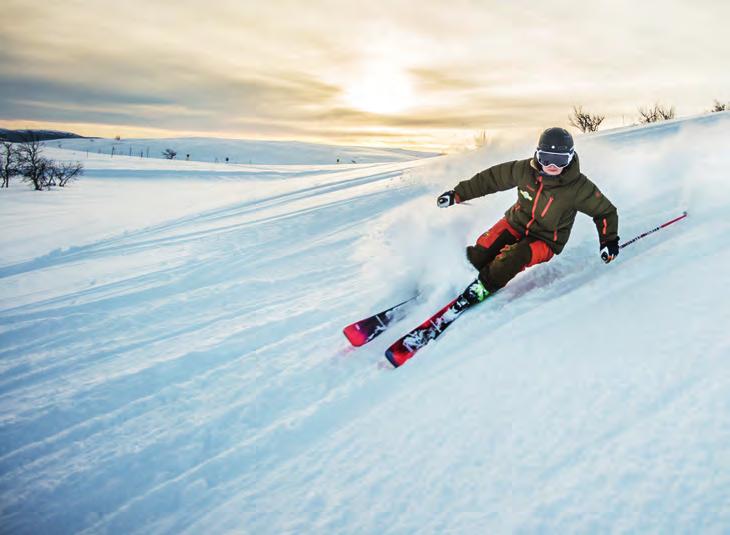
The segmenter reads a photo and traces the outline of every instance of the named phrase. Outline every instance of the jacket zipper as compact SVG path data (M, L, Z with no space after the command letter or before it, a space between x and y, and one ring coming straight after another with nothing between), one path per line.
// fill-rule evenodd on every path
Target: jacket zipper
M535 213L539 199L543 189L544 184L541 178L537 180L539 180L540 184L533 205L532 210L531 219L526 226L525 236L529 235L529 229L532 224L535 220Z
M554 197L551 196L546 206L542 212L541 215L541 217L545 217L545 216L549 209L553 201Z

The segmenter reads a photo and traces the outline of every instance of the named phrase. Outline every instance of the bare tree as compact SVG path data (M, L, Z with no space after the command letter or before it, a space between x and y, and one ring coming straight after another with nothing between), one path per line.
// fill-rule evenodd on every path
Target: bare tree
M594 115L584 111L582 106L573 106L573 113L569 118L570 124L584 133L595 132L598 128L605 118L605 115Z
M171 160L175 158L177 154L177 152L172 149L168 148L161 154L167 159Z
M2 142L2 147L4 150L0 164L0 176L2 179L2 184L0 187L9 188L9 182L12 177L18 174L17 161L17 152L12 142Z
M31 182L35 190L40 191L45 185L46 174L50 161L45 158L41 155L42 147L41 143L36 139L31 139L20 144L18 151L18 167L24 182Z
M36 139L32 139L21 144L17 151L17 169L24 182L31 182L37 192L57 185L63 187L71 180L75 179L83 173L83 166L78 162L61 164L42 156L42 144Z
M652 123L664 120L675 119L675 109L673 106L669 107L657 103L653 106L638 109L640 114L639 121L642 124Z
M68 182L76 179L83 174L83 165L79 162L72 162L74 163L55 164L51 166L50 172L52 181L60 187L64 187Z
M720 112L725 111L729 108L727 108L727 104L721 102L715 99L713 107L710 112Z

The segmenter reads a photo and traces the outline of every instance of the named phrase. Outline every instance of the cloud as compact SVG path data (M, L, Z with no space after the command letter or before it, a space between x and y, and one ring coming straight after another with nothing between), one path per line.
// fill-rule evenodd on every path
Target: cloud
M724 37L730 6L708 0L633 3L627 0L599 4L557 0L545 12L526 0L511 2L455 0L448 2L399 0L356 3L328 0L259 2L252 0L219 0L214 7L202 0L127 0L113 5L95 0L68 0L62 3L5 0L0 41L0 118L83 123L115 124L186 131L229 132L238 136L305 136L336 140L358 134L371 143L378 131L386 141L408 131L412 140L459 134L468 137L468 130L514 131L551 123L564 124L574 103L610 116L606 124L658 99L677 106L679 114L701 111L716 98L727 101L730 73L720 68L718 58L730 57L730 43ZM412 103L389 114L368 113L344 98L366 78L369 86L395 84L394 75L412 85Z

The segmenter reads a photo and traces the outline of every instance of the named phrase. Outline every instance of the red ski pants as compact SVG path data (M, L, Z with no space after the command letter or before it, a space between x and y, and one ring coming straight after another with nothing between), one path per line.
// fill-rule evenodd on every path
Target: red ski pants
M489 291L495 291L504 286L519 273L527 268L550 260L555 255L546 243L535 238L523 236L508 223L506 218L502 218L491 228L479 237L475 246L467 247L467 258L479 272L479 278Z

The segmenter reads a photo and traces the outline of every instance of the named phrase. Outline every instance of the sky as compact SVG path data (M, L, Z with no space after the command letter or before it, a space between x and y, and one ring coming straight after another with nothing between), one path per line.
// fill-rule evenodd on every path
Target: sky
M94 136L151 137L208 136L250 139L270 139L413 148L451 152L469 147L483 131L489 140L536 137L544 127L567 126L573 105L606 116L605 128L636 123L639 108L658 102L675 107L679 117L709 111L715 99L730 103L730 41L726 35L730 3L716 1L575 1L529 2L401 0L359 2L350 0L206 0L40 0L36 2L4 0L0 21L0 126L8 128L54 128Z

